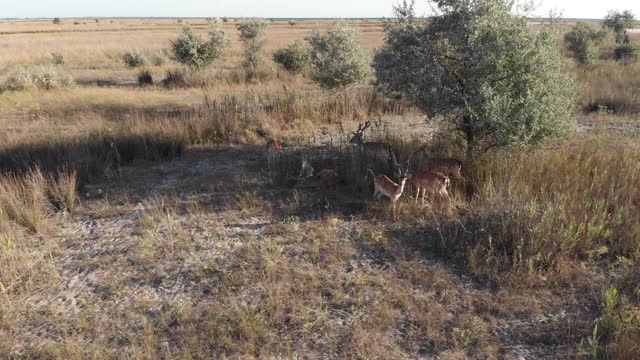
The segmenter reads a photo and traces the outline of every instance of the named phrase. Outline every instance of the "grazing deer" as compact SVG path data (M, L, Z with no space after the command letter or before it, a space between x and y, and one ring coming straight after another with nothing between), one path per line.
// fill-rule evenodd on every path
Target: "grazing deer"
M379 159L390 165L392 168L397 167L397 163L395 155L390 145L386 143L378 142L364 142L364 133L371 125L371 121L366 121L364 124L359 122L358 128L349 141L349 143L358 146L367 158Z
M422 202L424 205L424 200L427 192L432 193L438 192L441 197L445 197L451 202L447 189L450 184L450 178L444 174L439 172L435 172L425 169L414 172L411 176L409 182L415 186L417 190L415 201L417 202L422 190Z
M267 167L271 175L275 175L276 170L275 168L276 162L283 149L284 143L274 139L271 140L266 143L267 165Z
M380 200L381 197L384 196L388 197L392 202L393 219L397 218L396 217L396 203L402 194L405 186L408 179L406 170L405 172L400 171L400 179L399 183L396 183L386 176L384 175L380 175L376 176L371 169L367 169L374 177L374 191L373 195L376 200Z

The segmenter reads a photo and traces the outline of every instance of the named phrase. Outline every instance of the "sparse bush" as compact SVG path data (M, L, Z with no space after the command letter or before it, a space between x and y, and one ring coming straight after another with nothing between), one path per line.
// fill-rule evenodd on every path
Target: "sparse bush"
M166 75L162 82L165 87L174 88L179 88L188 87L189 83L186 72L181 69L174 69L172 70L167 70Z
M78 21L74 21L73 25L74 23L74 25L78 25L81 23Z
M128 49L123 56L123 60L125 64L129 67L137 67L146 65L147 61L145 57L141 51L137 49Z
M288 23L290 26L294 26L296 25L296 21L290 20L289 19Z
M556 45L556 34L546 29L539 32L530 31L527 17L512 14L512 3L504 0L488 0L479 2L472 0L446 0L437 2L442 14L425 21L415 17L413 2L404 1L396 10L397 19L386 23L386 45L376 54L375 63L379 84L390 93L401 94L431 117L441 116L446 119L451 129L466 142L467 161L472 162L475 152L512 144L526 144L539 142L548 137L564 134L571 129L571 117L575 104L574 81L567 73L564 61Z
M260 65L262 61L261 55L260 53L264 45L264 30L267 25L265 21L257 18L247 19L236 25L239 32L239 36L244 46L244 57L243 66L248 72L249 77L251 77L251 72L256 70Z
M297 74L301 72L307 67L310 62L309 50L305 48L301 42L297 41L284 48L282 48L275 51L273 55L273 60L280 65L286 70L294 74Z
M58 17L55 17L52 22L54 22L52 23L58 25L62 24L62 20Z
M605 18L604 25L613 31L615 35L615 40L617 44L622 44L629 43L630 40L627 34L627 29L632 27L634 22L634 15L630 10L626 10L622 12L616 11L610 11Z
M138 84L141 86L148 86L153 85L153 78L152 73L148 70L146 69L141 71L138 75Z
M8 90L23 90L35 87L34 81L32 75L26 69L20 68L10 73L5 82L3 87Z
M151 58L153 65L157 66L161 66L166 64L168 60L164 53L162 51L158 51L153 54Z
M327 33L323 36L317 29L307 40L311 46L311 60L314 70L312 79L325 88L336 88L363 81L371 75L372 71L370 64L370 60L363 50L359 46L358 34L355 30L348 28L343 21L337 21L331 25Z
M99 23L100 21L100 19L96 19L98 18L94 19L95 23Z
M605 37L607 33L605 30L599 30L587 23L582 21L578 21L575 27L565 35L565 39L568 49L572 52L574 57L578 63L588 65L593 63L599 57L599 44Z
M56 65L59 65L64 64L64 56L61 52L55 51L56 52L52 52L52 63Z
M640 46L635 46L629 43L624 43L617 46L614 50L614 56L616 60L625 60L634 61L640 59Z
M226 23L230 21L229 20L227 17L223 17L222 20L225 24Z
M189 25L183 28L183 33L174 40L171 45L172 51L177 61L197 69L202 69L223 56L224 51L229 45L229 41L226 37L220 20L210 22L209 26L208 39L207 41L202 40L192 29Z

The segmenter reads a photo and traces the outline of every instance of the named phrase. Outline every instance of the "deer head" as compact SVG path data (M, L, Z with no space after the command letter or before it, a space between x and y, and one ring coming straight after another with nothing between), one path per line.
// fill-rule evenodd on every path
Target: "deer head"
M370 121L366 121L363 125L363 123L359 123L358 128L356 132L352 132L353 136L350 140L349 143L354 144L363 144L364 142L364 132L371 126L371 122Z

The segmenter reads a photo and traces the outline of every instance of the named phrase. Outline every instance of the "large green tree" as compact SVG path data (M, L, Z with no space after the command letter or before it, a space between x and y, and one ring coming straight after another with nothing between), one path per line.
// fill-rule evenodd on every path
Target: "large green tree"
M476 152L498 146L536 143L548 137L563 134L572 127L571 115L575 102L575 89L556 44L557 33L547 30L531 32L526 17L514 14L512 2L503 0L440 0L433 2L438 10L437 14L427 20L415 17L414 2L405 0L395 8L396 18L387 22L385 45L375 56L375 68L380 85L389 92L400 93L420 108L430 117L441 116L466 142L467 161L472 161Z

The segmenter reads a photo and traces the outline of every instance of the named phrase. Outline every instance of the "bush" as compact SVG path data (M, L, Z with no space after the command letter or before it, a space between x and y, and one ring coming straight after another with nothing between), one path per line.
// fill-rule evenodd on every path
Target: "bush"
M574 57L578 63L587 65L593 63L598 57L598 48L600 43L605 37L607 33L605 30L599 30L587 23L582 21L578 21L575 27L565 35L565 39L568 49L572 52Z
M189 83L186 72L181 69L175 69L173 70L168 70L165 77L162 82L165 87L171 88L175 88L188 87Z
M237 25L237 28L239 32L239 37L245 47L243 67L249 71L257 69L262 61L260 53L264 45L264 30L268 24L261 19L253 18L255 19L246 19Z
M310 63L310 58L308 49L305 48L301 42L297 41L284 48L282 48L275 51L273 55L273 60L280 65L286 70L294 74L297 74L303 71L306 66Z
M615 40L617 44L629 43L629 38L627 34L627 29L632 27L635 19L633 14L630 10L626 10L622 12L616 11L610 11L605 18L604 25L605 26L613 31L615 35Z
M640 59L640 47L632 45L629 43L623 43L615 48L614 52L614 56L616 60L629 60L634 61Z
M157 66L161 66L166 64L168 60L164 53L160 51L158 51L152 55L151 62L152 60L153 65Z
M52 23L58 25L62 24L62 20L58 17L55 17L52 22L54 22Z
M511 2L504 0L444 0L436 2L442 13L426 21L415 17L412 2L405 1L396 10L397 19L387 23L385 46L375 56L376 73L382 88L393 94L400 94L420 108L430 118L443 116L449 126L466 143L467 161L472 162L476 150L484 151L501 145L537 143L550 136L558 136L570 130L575 98L574 80L567 74L566 66L556 44L556 34L544 29L538 32L530 31L527 18L513 14Z
M289 19L288 23L291 27L292 26L296 25L296 21L290 20Z
M52 52L52 63L56 65L59 65L64 64L64 57L62 53L60 52Z
M153 78L152 73L148 70L146 69L141 71L138 75L138 84L141 86L146 86L153 85Z
M311 62L314 68L312 79L325 88L336 88L359 82L366 79L371 75L372 71L369 58L359 46L359 38L356 31L347 27L343 21L337 21L331 25L326 35L322 35L317 29L307 40L311 46Z
M8 90L23 90L36 87L35 86L32 75L25 69L20 68L10 73L5 82L3 87Z
M128 49L123 56L123 60L125 64L129 67L137 67L146 65L147 62L146 59L141 51L137 49Z
M171 44L172 51L177 61L197 69L202 69L221 57L225 49L229 46L229 42L225 35L220 20L210 22L208 36L208 40L204 41L194 32L190 26L184 26L182 34L177 37Z

